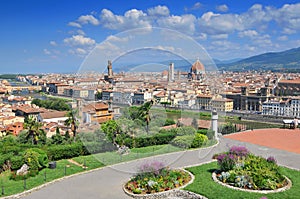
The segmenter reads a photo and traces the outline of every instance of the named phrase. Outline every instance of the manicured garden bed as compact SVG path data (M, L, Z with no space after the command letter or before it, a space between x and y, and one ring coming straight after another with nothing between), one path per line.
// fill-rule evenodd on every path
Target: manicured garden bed
M221 185L212 180L212 172L213 172L219 169L218 163L214 160L213 162L194 167L186 169L191 172L195 177L195 179L193 183L184 188L184 190L190 191L204 196L210 199L216 199L220 198L225 199L239 198L248 199L259 199L263 197L270 199L277 199L288 198L295 199L300 198L300 192L299 194L300 186L300 171L295 170L284 167L280 167L282 174L289 178L292 182L292 187L288 190L282 192L265 194L263 193L258 193L246 192L232 189Z
M165 167L163 163L158 161L152 162L147 162L143 164L139 167L139 172L134 176L126 183L124 187L127 193L144 195L146 194L150 194L167 191L184 186L191 181L192 177L189 173L183 170L173 170Z

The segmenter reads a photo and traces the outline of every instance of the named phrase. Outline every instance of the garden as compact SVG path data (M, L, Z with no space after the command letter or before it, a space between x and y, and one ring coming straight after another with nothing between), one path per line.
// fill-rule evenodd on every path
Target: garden
M205 196L208 198L228 198L258 198L256 199L265 198L299 198L300 196L298 191L300 188L300 172L295 170L280 166L276 163L276 159L272 156L265 158L251 154L244 146L233 146L226 152L214 155L213 158L217 161L186 169L189 171L195 176L194 182L183 189Z
M138 173L133 177L125 185L125 190L130 193L137 194L150 194L159 192L166 191L176 188L178 188L188 183L191 179L190 174L183 170L173 170L167 167L161 162L157 161L147 162L140 165Z

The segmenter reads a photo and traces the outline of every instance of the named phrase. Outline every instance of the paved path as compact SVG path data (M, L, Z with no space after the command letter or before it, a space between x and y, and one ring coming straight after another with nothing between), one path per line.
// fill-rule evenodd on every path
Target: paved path
M245 142L249 142L251 143L269 147L273 148L282 149L287 151L294 152L300 154L300 129L280 129L276 128L272 129L258 129L251 131L247 131L239 133L227 135L223 137L234 139Z
M226 138L221 138L219 145L216 146L209 149L203 149L162 155L129 162L108 167L95 171L72 177L49 185L22 198L27 199L53 199L51 198L60 199L123 199L130 198L122 191L122 186L136 170L138 165L143 162L155 159L163 161L173 168L181 167L203 163L211 160L214 153L226 151L230 146L237 145L246 146L251 152L264 157L273 156L276 158L279 164L285 165L293 168L300 169L300 154L272 148L261 146Z

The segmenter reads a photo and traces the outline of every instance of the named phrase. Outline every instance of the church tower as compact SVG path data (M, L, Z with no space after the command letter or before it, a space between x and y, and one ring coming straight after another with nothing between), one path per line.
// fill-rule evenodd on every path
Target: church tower
M108 61L108 65L107 67L108 73L108 77L112 77L113 75L112 67L112 63L109 59Z

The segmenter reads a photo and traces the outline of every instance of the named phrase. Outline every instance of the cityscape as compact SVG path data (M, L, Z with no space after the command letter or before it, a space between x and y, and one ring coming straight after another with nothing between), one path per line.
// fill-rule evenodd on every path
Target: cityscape
M63 8L68 9L68 1L49 1L45 4L31 0L26 4L18 0L3 3L3 16L13 9L23 10L10 20L17 25L22 20L30 22L22 38L14 29L8 18L3 24L8 28L3 32L1 52L0 87L0 198L191 198L298 198L297 191L300 187L299 173L300 147L300 132L298 124L300 117L300 56L299 19L300 3L291 1L237 3L229 0L226 4L216 0L209 3L199 2L155 2L151 5L145 1L137 2L102 2L92 1L86 4L79 1L74 2L73 8L63 15ZM56 13L53 18L42 15L40 11L50 14ZM12 42L12 37L18 37L18 41ZM38 18L49 25L40 24Z

